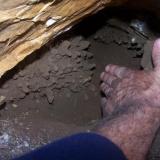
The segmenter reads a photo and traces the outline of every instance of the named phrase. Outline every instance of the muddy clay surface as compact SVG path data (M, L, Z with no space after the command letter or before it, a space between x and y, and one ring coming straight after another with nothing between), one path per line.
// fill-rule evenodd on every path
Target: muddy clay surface
M99 89L100 82L99 77L105 66L110 63L122 65L133 68L140 69L140 68L149 69L153 67L150 56L150 50L153 40L156 36L149 28L148 23L135 15L125 19L123 14L113 14L113 11L105 11L88 19L74 28L71 32L59 38L56 43L50 43L36 53L26 59L23 63L19 64L16 68L3 77L1 81L0 94L0 159L7 160L25 153L62 137L79 132L90 131L93 126L102 118L100 106L100 101L101 95ZM153 145L149 159L160 159L159 151L160 145L159 133L158 137Z

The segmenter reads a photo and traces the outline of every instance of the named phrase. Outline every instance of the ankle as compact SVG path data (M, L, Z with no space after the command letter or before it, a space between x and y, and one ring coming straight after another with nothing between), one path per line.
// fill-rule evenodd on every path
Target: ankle
M116 145L120 147L129 160L144 160L151 145L157 131L160 125L160 108L153 107L147 106L141 106L137 107L132 108L128 111L110 120L105 122L98 128L97 133L104 136L104 137L108 138L113 141ZM136 143L136 148L135 146Z

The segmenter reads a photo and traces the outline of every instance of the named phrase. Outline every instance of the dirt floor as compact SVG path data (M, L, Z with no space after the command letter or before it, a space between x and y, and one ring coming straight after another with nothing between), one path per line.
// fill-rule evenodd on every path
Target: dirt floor
M150 52L153 40L159 34L151 29L150 23L153 18L150 14L136 12L132 13L130 17L125 18L126 10L120 10L116 12L114 8L89 18L82 23L78 25L70 32L58 38L55 43L50 43L36 53L29 57L22 63L17 66L14 70L6 74L1 81L0 96L0 159L6 160L20 155L62 137L79 132L88 131L102 118L100 106L100 100L101 96L99 88L100 81L99 76L104 69L105 65L110 63L122 65L138 69L142 68L149 69L153 67L150 58ZM159 151L160 145L160 133L151 150L150 159L158 160L160 157Z

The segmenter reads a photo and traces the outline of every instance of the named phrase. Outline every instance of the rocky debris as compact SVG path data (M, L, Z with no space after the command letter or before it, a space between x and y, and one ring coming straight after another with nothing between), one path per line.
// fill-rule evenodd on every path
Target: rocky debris
M134 29L133 25L128 24L117 19L111 19L107 21L105 26L96 33L94 38L99 41L106 44L113 43L115 43L119 45L123 45L125 47L130 50L135 50L136 52L136 56L141 57L143 54L143 49L144 45L147 40L147 37L140 34L139 33L136 29Z
M151 55L154 41L147 41L145 45L144 46L144 52L141 62L141 66L144 68L142 69L149 70L153 69L152 56Z
M23 99L30 94L36 94L35 99L39 99L42 94L47 97L48 103L52 104L55 99L57 91L65 88L69 88L71 92L79 92L82 88L86 87L86 84L90 83L96 66L90 62L93 58L93 54L88 51L89 45L90 47L90 42L86 41L81 36L77 36L77 37L67 40L62 41L61 43L53 47L49 45L49 51L44 54L41 58L37 59L32 63L26 66L25 69L22 69L17 73L13 76L14 82L13 80L9 80L5 82L0 90L0 94L6 96L7 101L19 100ZM90 81L86 81L86 77L89 77ZM84 81L85 83L80 83Z

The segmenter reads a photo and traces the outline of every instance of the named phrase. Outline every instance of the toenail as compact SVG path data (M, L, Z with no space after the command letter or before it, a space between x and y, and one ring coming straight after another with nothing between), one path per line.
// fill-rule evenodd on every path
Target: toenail
M109 72L111 65L107 65L105 69L106 72Z

